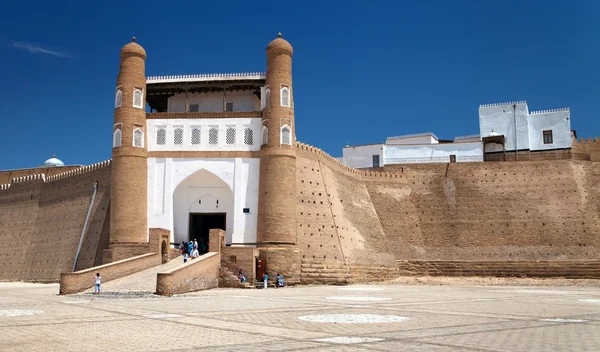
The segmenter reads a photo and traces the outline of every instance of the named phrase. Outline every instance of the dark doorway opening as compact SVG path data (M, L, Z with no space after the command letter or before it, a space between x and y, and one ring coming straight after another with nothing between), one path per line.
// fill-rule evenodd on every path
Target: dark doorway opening
M201 255L209 251L209 229L220 229L225 230L226 220L226 213L190 213L189 220L189 241L197 240L198 244L198 250Z

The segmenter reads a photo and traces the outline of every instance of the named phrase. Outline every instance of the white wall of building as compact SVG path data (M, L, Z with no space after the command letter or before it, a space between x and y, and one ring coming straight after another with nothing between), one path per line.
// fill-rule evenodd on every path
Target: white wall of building
M481 142L467 142L463 143L447 143L431 145L385 145L383 150L384 152L384 157L383 161L385 165L392 164L427 163L444 163L450 161L450 155L456 155L456 162L472 162L483 161L483 146Z
M262 122L260 118L216 118L212 119L148 119L146 132L148 130L147 142L149 151L209 151L213 150L234 151L260 151ZM236 130L235 144L226 144L226 131L230 126L234 126ZM209 144L209 129L214 126L218 127L218 144ZM174 144L174 130L178 127L183 127L183 143L179 145ZM201 132L200 144L194 146L191 141L192 129L199 128ZM157 131L161 128L166 128L166 141L165 145L161 145L157 144ZM253 140L251 145L245 144L244 135L245 128L251 128L252 132Z
M226 212L226 244L255 244L257 239L258 191L259 181L259 158L203 159L148 158L148 228L163 228L171 231L171 241L177 243L188 239L189 212ZM251 213L243 213L243 208L249 208ZM202 204L198 203L199 198L203 200ZM216 202L217 198L219 201L218 208Z
M570 114L570 110L563 110L561 111L555 111L544 113L534 113L529 116L529 136L530 148L532 151L539 150L543 150L563 148L571 148L571 137ZM544 144L543 133L546 130L552 130L553 143L549 144Z
M529 124L528 120L529 114L528 108L526 102L517 102L514 115L513 117L513 103L501 104L496 104L489 106L483 106L479 108L480 133L481 137L487 137L493 132L505 136L505 151L514 151L516 146L517 150L529 149ZM515 130L516 132L516 141L515 138Z
M366 145L346 147L343 148L343 154L342 159L344 164L350 167L357 168L369 168L373 167L373 156L378 154L379 158L379 163L378 167L383 165L383 144L375 144L371 145Z
M388 137L386 141L386 145L399 145L422 144L435 144L439 143L437 138L431 134L418 134L416 135L412 135L396 137Z
M188 104L199 104L199 112L220 112L224 111L224 92L219 92L217 93L188 93ZM225 100L228 102L233 102L233 111L256 111L260 110L260 100L253 92L247 91L241 91L239 92L225 92ZM168 99L168 112L185 112L185 106L186 94L182 93L173 96Z

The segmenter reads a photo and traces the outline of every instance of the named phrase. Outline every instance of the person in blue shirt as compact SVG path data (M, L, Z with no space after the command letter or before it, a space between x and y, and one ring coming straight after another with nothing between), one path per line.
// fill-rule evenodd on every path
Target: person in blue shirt
M276 288L283 287L284 287L285 280L284 282L284 276L278 273L277 272L276 279Z
M269 277L266 271L263 278L264 282L264 288L266 289L268 286L268 277Z

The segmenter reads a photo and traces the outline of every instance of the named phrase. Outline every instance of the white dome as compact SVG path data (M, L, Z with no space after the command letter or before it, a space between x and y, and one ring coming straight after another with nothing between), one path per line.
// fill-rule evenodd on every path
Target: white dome
M61 160L57 159L55 155L53 157L49 159L44 162L43 166L48 167L57 167L64 166L64 164Z
M501 136L502 135L493 131L489 134L489 137L497 136Z

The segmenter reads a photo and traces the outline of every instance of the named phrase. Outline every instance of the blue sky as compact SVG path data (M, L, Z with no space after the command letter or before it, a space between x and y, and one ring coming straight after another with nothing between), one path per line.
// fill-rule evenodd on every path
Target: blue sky
M37 167L54 153L67 164L88 164L110 159L114 90L121 47L135 35L148 52L147 75L265 71L265 47L280 30L296 49L293 64L297 133L298 140L321 148L338 157L344 144L382 143L387 136L431 131L441 138L478 133L478 104L527 99L531 110L571 107L572 126L581 138L600 135L597 103L600 92L600 2L596 1L388 1L211 1L175 2L153 1L55 2L38 0L33 2L4 1L0 6L0 116L3 131L0 141L0 169Z

